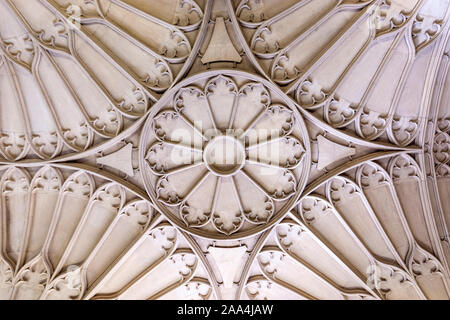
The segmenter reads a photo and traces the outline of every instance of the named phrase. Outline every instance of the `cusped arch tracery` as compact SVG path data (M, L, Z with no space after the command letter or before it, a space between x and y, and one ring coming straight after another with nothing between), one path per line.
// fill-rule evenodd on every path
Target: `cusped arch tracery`
M2 237L0 256L0 299L32 300L129 299L209 299L217 297L215 287L204 271L203 262L181 233L159 214L149 201L122 183L99 176L96 172L82 170L65 165L32 165L27 167L1 167L0 230ZM162 271L164 275L164 281L157 281Z
M0 258L0 298L79 299L206 299L234 297L240 299L449 299L449 218L445 193L448 188L450 134L447 115L448 59L448 0L203 0L166 0L164 7L158 0L0 0L0 53L0 231L2 236ZM231 62L220 57L221 51L235 54Z
M201 32L203 22L208 19L210 4L201 3L202 7L190 0L170 0L162 8L155 0L143 2L110 0L87 1L69 0L5 0L0 3L0 17L4 22L0 28L0 86L3 93L0 99L0 155L10 162L25 159L46 160L83 154L111 140L116 141L136 130L154 103L187 69L198 49L197 38Z
M426 83L435 76L434 70L437 66L432 60L432 56L441 52L442 46L437 39L443 33L445 20L450 13L447 1L418 0L404 1L399 0L385 1L360 0L342 1L338 0L316 1L286 1L276 5L271 0L241 0L233 7L236 20L239 24L249 52L265 74L285 92L294 98L308 119L318 120L324 124L341 131L356 135L367 141L375 140L389 142L402 148L416 142L424 125L424 114L428 111L432 90Z
M182 228L190 232L211 238L228 239L251 234L263 230L285 214L302 190L307 180L310 163L310 156L308 135L302 119L295 107L276 90L270 83L252 75L235 71L211 71L185 80L160 101L148 119L141 137L140 165L147 191L161 209L165 213Z
M411 205L404 205L405 201L423 196L423 189L412 187L423 182L419 177L417 164L410 156L401 155L380 161L363 163L355 168L333 177L300 199L296 207L272 229L265 232L248 262L250 271L241 280L239 296L246 299L272 299L277 296L286 299L314 300L321 299L352 300L357 299L448 299L450 291L446 268L434 254L431 238L433 225L427 232L426 221L428 213L415 211ZM420 223L414 220L425 219Z

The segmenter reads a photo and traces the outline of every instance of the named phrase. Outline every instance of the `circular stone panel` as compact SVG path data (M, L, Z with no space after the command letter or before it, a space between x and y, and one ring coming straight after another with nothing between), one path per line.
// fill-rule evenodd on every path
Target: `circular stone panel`
M211 172L217 176L222 176L224 177L231 176L238 173L245 164L245 147L240 141L232 136L224 135L220 135L207 142L203 152L203 160L206 166Z
M225 240L247 237L264 230L283 217L294 205L305 185L310 170L310 150L308 134L302 118L293 104L281 91L264 79L241 71L214 70L189 78L173 88L153 107L142 132L140 146L140 167L146 190L157 207L172 221L187 232L211 239Z

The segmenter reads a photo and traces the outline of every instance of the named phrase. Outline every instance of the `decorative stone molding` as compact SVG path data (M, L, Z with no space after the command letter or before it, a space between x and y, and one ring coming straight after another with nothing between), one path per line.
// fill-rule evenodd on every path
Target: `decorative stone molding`
M450 299L450 202L447 195L450 189L449 32L449 0L166 0L163 5L158 0L0 0L0 263L0 299L301 299L363 300L368 299Z
M280 95L263 80L243 73L225 71L219 75L215 71L184 81L156 106L153 117L146 123L141 140L141 170L147 190L158 206L182 228L210 237L223 239L223 234L228 237L233 234L250 234L268 227L279 217L285 214L286 210L301 191L308 174L309 148L307 134L301 117L291 103L271 103L275 99L280 100ZM199 87L200 82L206 83L203 88ZM217 230L213 233L209 225ZM239 88L238 83L243 83Z

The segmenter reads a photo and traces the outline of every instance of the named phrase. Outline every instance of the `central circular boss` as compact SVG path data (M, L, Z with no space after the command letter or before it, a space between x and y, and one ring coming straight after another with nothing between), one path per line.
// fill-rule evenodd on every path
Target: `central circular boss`
M207 143L203 153L204 162L208 169L216 175L225 177L230 176L238 172L245 165L245 149L242 143L232 136L223 135L221 136L215 137Z
M302 118L291 100L273 84L259 77L237 70L215 70L194 76L183 81L171 89L153 108L142 131L139 152L139 165L145 187L152 201L166 217L185 231L205 238L223 240L247 237L267 229L292 209L306 183L311 165L309 138Z

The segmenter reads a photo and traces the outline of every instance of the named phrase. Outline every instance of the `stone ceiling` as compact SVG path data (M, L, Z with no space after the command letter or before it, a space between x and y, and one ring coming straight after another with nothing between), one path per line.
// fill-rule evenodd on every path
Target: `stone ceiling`
M0 0L0 299L450 299L450 115L449 32L450 0Z

